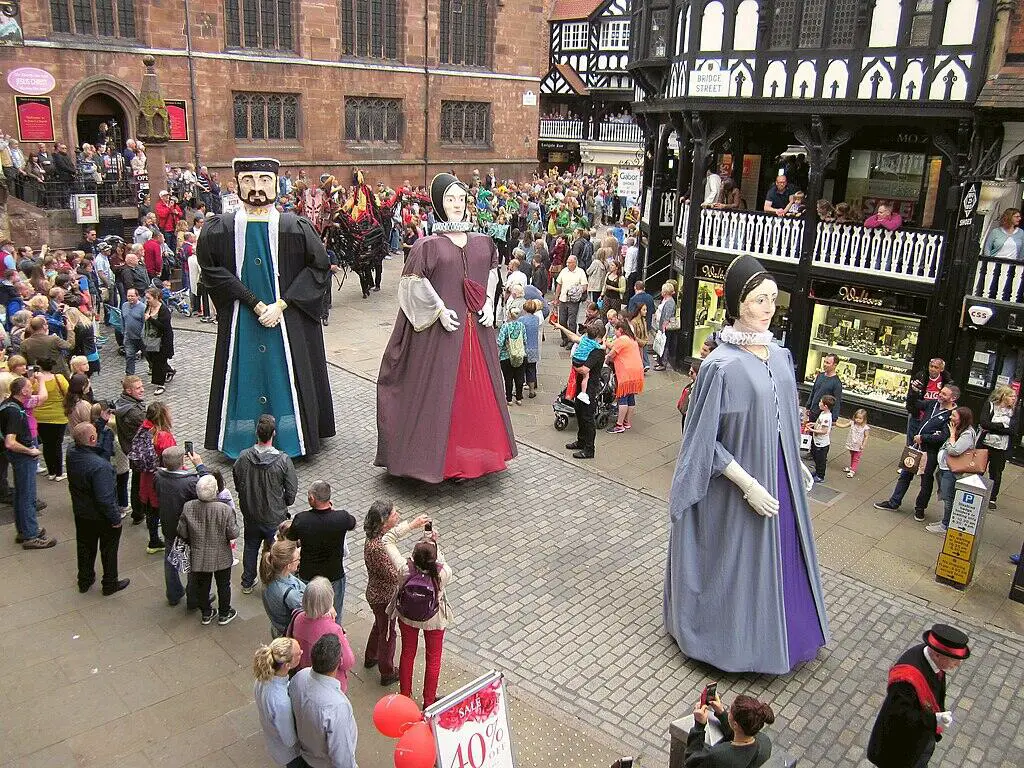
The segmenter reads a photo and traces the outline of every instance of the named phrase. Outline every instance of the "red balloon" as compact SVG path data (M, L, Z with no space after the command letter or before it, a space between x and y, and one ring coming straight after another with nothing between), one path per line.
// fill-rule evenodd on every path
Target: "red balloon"
M430 726L425 722L417 722L412 725L398 741L394 755L394 761L396 768L434 768L436 759L436 749L433 735Z
M378 730L384 735L393 738L397 738L403 735L409 728L410 724L422 721L422 713L418 705L411 698L397 694L392 694L384 697L378 701L374 708L373 715L373 721Z

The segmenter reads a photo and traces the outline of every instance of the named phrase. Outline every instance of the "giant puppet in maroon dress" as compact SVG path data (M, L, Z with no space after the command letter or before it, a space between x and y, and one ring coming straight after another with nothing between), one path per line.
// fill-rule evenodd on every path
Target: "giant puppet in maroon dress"
M375 464L386 468L390 474L436 483L449 478L467 479L502 470L517 453L503 389L496 344L491 303L496 281L497 253L492 238L471 231L466 203L467 187L450 174L440 174L433 179L430 192L437 222L433 235L416 241L407 259L399 286L400 312L382 360L377 387L378 446Z

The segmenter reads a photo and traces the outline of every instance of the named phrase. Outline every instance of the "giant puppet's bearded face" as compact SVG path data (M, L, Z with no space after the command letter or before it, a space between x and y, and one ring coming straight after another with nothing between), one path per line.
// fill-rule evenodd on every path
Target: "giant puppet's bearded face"
M247 207L262 208L272 203L277 198L278 184L277 175L266 171L242 171L237 176L239 197Z

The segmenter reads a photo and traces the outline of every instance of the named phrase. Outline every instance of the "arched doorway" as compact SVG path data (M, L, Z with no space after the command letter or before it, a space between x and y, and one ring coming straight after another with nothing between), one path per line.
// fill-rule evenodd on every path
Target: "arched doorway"
M87 142L94 145L98 151L102 151L103 145L111 141L118 150L123 149L125 139L129 138L125 133L127 122L123 107L117 100L104 93L95 93L84 100L79 107L75 119L77 135L77 146L81 147L82 143Z
M134 137L139 102L136 92L125 83L108 75L98 75L85 78L73 86L69 91L62 110L62 119L64 127L64 135L69 143L80 147L83 142L97 143L100 123L112 121L116 121L119 136L117 146L122 149L125 140Z

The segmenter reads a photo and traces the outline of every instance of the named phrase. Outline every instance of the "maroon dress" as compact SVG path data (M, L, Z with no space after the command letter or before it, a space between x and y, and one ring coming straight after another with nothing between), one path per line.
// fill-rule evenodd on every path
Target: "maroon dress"
M377 388L378 444L375 465L385 467L390 474L436 483L449 478L471 478L506 469L506 462L517 454L504 395L494 329L479 325L477 317L490 270L497 265L497 252L491 237L471 232L463 250L443 234L418 239L405 262L403 274L427 278L448 309L456 311L460 327L454 332L446 331L438 320L418 333L401 310L381 362Z

